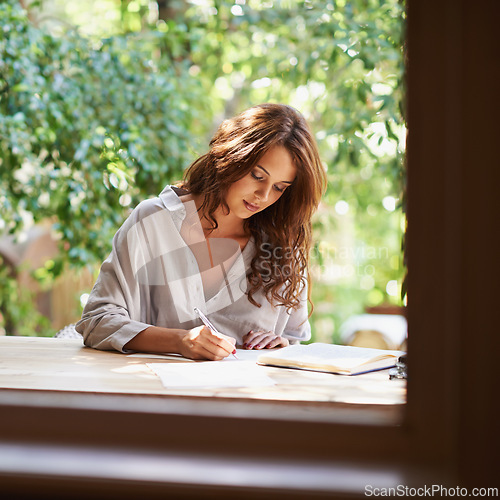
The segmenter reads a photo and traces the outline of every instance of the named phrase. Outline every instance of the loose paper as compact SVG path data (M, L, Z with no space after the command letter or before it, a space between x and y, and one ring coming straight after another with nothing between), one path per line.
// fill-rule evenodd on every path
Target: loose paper
M127 355L127 357L138 358L160 359L187 362L195 362L193 360L186 358L179 354L167 354L145 353L135 353Z
M166 388L200 388L253 387L270 386L276 384L270 377L266 375L265 370L252 361L240 361L236 362L223 362L213 361L190 363L148 363L147 366L157 374Z

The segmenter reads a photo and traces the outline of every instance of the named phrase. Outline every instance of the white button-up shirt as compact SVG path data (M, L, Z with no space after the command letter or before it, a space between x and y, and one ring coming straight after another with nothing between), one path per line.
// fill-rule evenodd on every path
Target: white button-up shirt
M246 274L255 253L255 245L252 237L241 252L235 240L210 239L212 249L221 254L219 275L223 277L222 284L216 294L206 299L201 275L214 269L203 269L181 234L181 226L191 210L195 210L194 202L182 203L175 189L168 185L157 198L144 201L137 206L115 235L111 253L104 263L76 329L83 334L85 345L99 349L129 352L124 345L151 325L168 328L191 329L202 324L193 307L199 307L221 333L235 338L238 346L242 344L242 338L251 330L269 330L293 343L310 339L310 327L307 317L307 289L303 288L299 307L289 312L282 306L273 306L260 290L253 297L262 307L254 306L248 299Z

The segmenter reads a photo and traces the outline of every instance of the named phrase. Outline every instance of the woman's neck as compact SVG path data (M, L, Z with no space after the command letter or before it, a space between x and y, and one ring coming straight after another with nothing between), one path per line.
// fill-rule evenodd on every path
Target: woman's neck
M222 206L219 206L213 215L213 217L217 222L217 228L212 231L210 221L205 214L200 214L201 223L206 236L215 236L221 238L225 237L230 238L239 239L248 235L244 224L244 220L230 213L226 213ZM203 202L203 195L193 195L193 199L196 205L196 208L199 210Z

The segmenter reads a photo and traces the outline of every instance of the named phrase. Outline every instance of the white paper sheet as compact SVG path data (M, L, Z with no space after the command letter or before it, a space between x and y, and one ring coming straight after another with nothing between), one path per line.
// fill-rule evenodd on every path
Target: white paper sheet
M264 352L273 352L279 350L277 349L248 350L244 349L237 349L236 358L234 356L230 355L222 361L228 361L245 360L257 362L258 356ZM127 357L138 358L161 359L169 360L167 359L190 362L195 362L192 359L186 358L179 354L172 353L172 354L139 353L138 353L128 354Z
M159 359L170 360L190 362L195 362L193 360L186 358L179 354L165 354L145 353L136 353L127 355L127 357L138 358Z
M223 359L224 362L229 361L252 361L256 363L259 356L262 352L262 350L255 350L237 349L236 354L237 358L231 355ZM274 351L274 349L270 349L272 350L267 350L270 352Z
M147 366L157 374L166 388L213 388L236 387L251 387L270 386L275 384L273 380L267 376L263 367L258 366L254 361L235 360L235 362L222 362L212 361L192 363L147 363Z

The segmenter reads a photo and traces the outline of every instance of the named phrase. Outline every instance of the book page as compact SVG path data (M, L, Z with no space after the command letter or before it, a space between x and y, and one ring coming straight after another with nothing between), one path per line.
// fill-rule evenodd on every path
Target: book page
M372 361L378 368L382 364L377 362L384 359L389 360L386 366L390 366L403 352L348 346L319 343L305 345L295 345L280 349L274 353L264 353L258 358L258 362L266 364L271 364L278 363L282 366L286 366L310 368L327 371L349 372L354 369L363 365L369 365Z

